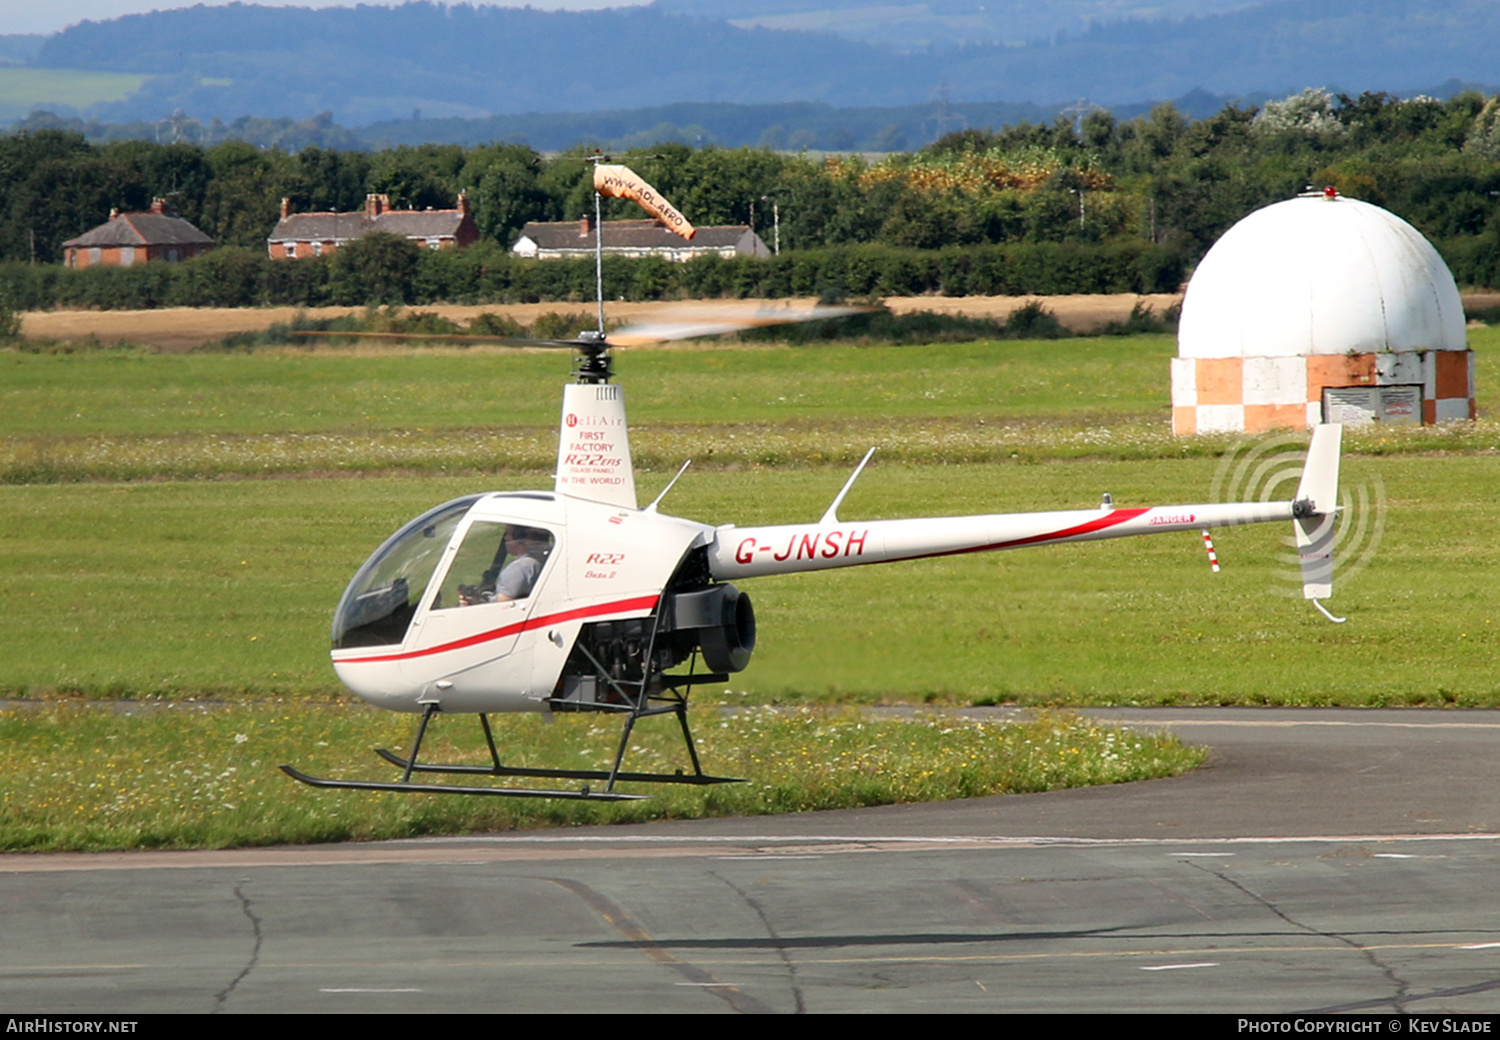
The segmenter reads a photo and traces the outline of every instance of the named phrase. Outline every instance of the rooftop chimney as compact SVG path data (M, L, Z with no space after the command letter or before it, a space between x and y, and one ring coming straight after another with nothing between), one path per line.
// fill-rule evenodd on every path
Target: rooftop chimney
M167 213L166 200L161 198L153 198L150 209L150 212L154 214L162 214Z
M593 216L586 214L580 217L579 226L579 233L580 237L589 237L593 231Z
M286 220L290 214L290 201L288 197L282 197L280 207L280 220Z

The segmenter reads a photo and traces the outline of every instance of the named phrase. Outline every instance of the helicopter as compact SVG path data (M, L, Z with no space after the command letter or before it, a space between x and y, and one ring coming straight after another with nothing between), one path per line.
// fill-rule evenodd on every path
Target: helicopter
M1301 565L1304 596L1334 621L1319 601L1331 595L1342 426L1317 425L1293 500L1118 508L1107 494L1095 509L855 522L840 517L838 509L874 454L870 449L817 522L760 526L710 525L661 513L660 504L687 468L686 464L649 505L638 504L622 387L614 382L611 349L848 314L852 308L760 308L622 328L606 336L601 301L599 327L571 341L524 340L520 343L574 351L573 379L563 390L554 485L551 490L474 493L434 506L396 531L358 569L333 613L331 658L339 679L355 695L380 708L421 715L409 756L376 749L402 775L395 781L316 778L284 764L286 774L313 787L610 801L647 797L615 789L619 781L705 785L735 781L704 772L688 725L687 704L693 686L721 685L747 667L757 644L752 598L733 583L758 577L971 553L1189 531L1268 522L1291 522ZM610 769L579 770L518 767L501 763L488 715L513 712L614 714L624 722ZM675 714L691 767L672 773L640 773L623 769L630 736L639 719ZM438 714L477 714L491 759L488 764L442 764L419 760L424 736ZM429 774L475 778L565 781L578 786L414 781Z

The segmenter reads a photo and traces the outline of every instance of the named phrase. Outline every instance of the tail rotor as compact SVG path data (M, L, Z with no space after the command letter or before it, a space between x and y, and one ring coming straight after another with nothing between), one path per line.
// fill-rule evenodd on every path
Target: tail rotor
M1386 502L1384 485L1378 474L1364 473L1340 483L1342 426L1328 423L1315 428L1311 445L1304 451L1302 438L1292 433L1237 443L1224 455L1213 479L1213 501L1284 501L1290 497L1294 504L1293 533L1283 541L1288 551L1280 558L1284 566L1278 570L1276 587L1281 594L1302 596L1333 622L1346 620L1330 614L1321 601L1332 595L1335 573L1342 587L1355 577L1375 556L1383 537Z

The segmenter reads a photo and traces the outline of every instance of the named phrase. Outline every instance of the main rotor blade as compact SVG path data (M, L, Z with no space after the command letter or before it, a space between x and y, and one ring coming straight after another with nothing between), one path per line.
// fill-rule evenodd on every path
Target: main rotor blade
M727 334L753 328L842 317L868 312L871 308L823 306L801 307L776 307L754 304L741 306L729 305L706 305L681 309L682 317L628 325L607 335L611 346L626 346Z
M847 306L778 307L759 304L698 304L672 308L672 316L626 326L607 334L603 341L565 340L495 335L471 335L463 333L418 333L296 330L290 334L298 337L435 341L459 343L483 343L507 346L578 350L582 348L625 347L729 334L755 328L844 317L867 312L872 308Z
M535 347L576 349L582 341L568 340L532 339L523 337L464 333L427 333L328 331L312 331L296 330L289 334L295 336L317 338L381 339L442 341L457 343L481 343Z
M527 346L557 349L578 349L588 347L594 348L611 345L603 341L537 339L524 337L493 337L493 341L505 345Z

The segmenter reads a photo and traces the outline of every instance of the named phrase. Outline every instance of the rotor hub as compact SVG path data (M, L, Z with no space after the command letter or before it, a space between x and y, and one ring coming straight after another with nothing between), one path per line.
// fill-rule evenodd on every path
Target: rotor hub
M574 375L577 382L587 384L600 384L607 383L613 374L612 360L609 354L609 345L603 333L598 331L588 330L579 333L575 343L576 349Z

